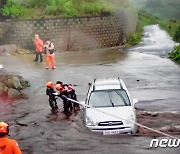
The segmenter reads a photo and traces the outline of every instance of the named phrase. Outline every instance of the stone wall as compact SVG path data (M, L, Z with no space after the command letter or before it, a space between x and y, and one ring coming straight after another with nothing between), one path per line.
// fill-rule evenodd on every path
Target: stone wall
M70 18L50 19L46 19L14 20L8 20L0 21L0 44L16 44L19 46L29 49L34 49L33 42L33 38L36 33L40 35L41 39L45 41L45 40L49 39L55 43L57 50L61 51L68 50L79 50L99 48L109 47L116 46L123 44L125 40L125 35L127 24L127 17L122 12L122 15L107 16L95 17L82 17Z

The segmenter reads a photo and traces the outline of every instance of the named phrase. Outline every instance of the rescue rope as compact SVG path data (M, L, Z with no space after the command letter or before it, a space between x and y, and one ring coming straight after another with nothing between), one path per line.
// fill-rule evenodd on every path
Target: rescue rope
M159 131L149 127L133 121L127 120L117 116L107 113L98 109L93 107L86 104L82 104L82 103L75 100L69 98L63 95L63 97L72 102L77 103L82 106L85 106L91 108L100 112L114 117L125 121L131 123L132 123L143 128L145 128L152 131L162 135L170 138L179 139L179 138L163 132Z

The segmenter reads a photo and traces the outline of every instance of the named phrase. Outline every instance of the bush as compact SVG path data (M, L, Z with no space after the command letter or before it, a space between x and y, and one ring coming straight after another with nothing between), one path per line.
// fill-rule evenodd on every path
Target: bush
M127 45L138 45L136 44L140 43L141 39L143 35L143 27L146 25L152 24L156 24L158 23L157 18L158 17L153 16L146 12L142 10L139 10L139 19L137 27L136 32L132 34L129 36Z
M14 0L7 0L7 3L3 6L2 7L1 11L3 16L6 16L16 18L20 18L18 17L25 18L39 18L43 16L45 17L49 17L49 16L53 17L72 16L70 17L77 16L94 15L109 14L111 9L106 5L105 5L104 1L100 0L27 0L29 1L19 3Z
M48 5L51 4L52 1L55 1L53 0L30 0L29 2L28 0L27 7L32 8L36 8L34 7L39 8L45 8L47 4Z
M75 6L76 3L72 0L68 0L70 1L66 1L63 6L62 13L63 11L63 15L68 16L77 16L78 14L77 10L76 9L76 4Z
M137 45L141 40L142 36L141 32L137 32L135 33L130 35L128 39L128 44L131 45Z
M162 20L164 21L160 21L160 23L159 23L162 28L164 29L170 34L174 41L177 41L178 33L177 34L178 30L176 29L178 29L180 22L179 22L175 20L171 20L167 21L168 20Z
M174 61L180 64L180 45L179 45L175 47L174 50L170 53L169 54L169 58L170 58Z
M180 26L179 26L176 31L174 36L174 40L178 42L180 42Z
M2 15L6 17L10 17L15 18L23 16L25 13L26 15L26 9L22 6L21 5L10 0L7 0L6 5L4 5L4 6L1 10Z

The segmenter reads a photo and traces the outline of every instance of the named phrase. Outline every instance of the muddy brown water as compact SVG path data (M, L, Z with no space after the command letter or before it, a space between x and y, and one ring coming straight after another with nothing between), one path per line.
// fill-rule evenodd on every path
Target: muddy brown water
M179 154L179 148L149 148L150 140L158 135L143 129L134 136L121 135L113 136L105 136L91 132L84 126L83 119L83 109L82 111L66 115L62 113L62 101L58 98L59 112L52 113L48 104L48 99L45 93L45 83L48 81L56 82L58 80L75 85L76 92L79 100L84 102L88 88L88 83L93 81L94 78L111 77L121 77L125 82L128 88L132 98L136 98L140 101L136 104L138 121L139 122L148 126L179 137L180 135L180 119L180 97L179 93L180 89L180 71L179 66L170 60L163 56L161 51L167 51L173 48L174 43L167 34L160 30L157 25L145 27L145 38L149 38L150 42L144 41L138 46L125 51L114 49L97 50L97 51L65 52L56 55L57 70L48 69L50 70L45 70L45 63L32 63L34 55L16 55L6 54L0 57L0 63L4 64L4 69L10 72L21 75L31 83L31 87L26 89L25 92L28 96L28 99L19 100L14 102L8 101L0 101L0 121L8 121L11 126L10 136L18 141L22 149L24 154L41 154L50 153L57 154L61 153L66 154L80 154L103 153L107 154L112 153L114 154L125 153L149 154L154 153L170 153ZM162 38L157 39L156 33L162 34ZM159 43L158 41L164 39L164 43Z

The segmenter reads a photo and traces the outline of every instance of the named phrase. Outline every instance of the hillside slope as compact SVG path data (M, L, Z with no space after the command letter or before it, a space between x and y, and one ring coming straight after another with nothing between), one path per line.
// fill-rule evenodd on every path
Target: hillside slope
M146 10L147 12L152 13L152 14L164 19L171 19L180 20L180 0L129 0L129 2L130 2L136 6L136 7L141 8Z

